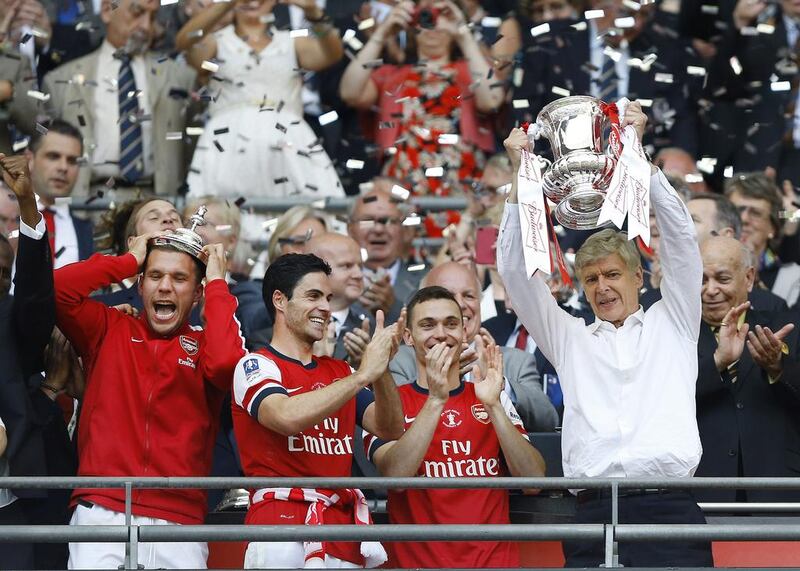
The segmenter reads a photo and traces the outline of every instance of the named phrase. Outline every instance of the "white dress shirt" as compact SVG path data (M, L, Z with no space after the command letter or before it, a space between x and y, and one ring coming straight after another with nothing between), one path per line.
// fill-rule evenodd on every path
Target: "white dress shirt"
M94 179L119 176L120 137L119 106L117 84L121 63L119 59L112 57L116 49L105 39L100 48L97 64L97 86L94 91L94 141L96 145L92 157L92 175ZM138 97L139 106L145 116L152 116L152 111L148 98L147 65L144 56L138 55L131 59L131 65L137 89L140 93ZM141 121L144 164L144 177L153 175L152 134L152 120Z
M335 331L335 335L338 340L340 332L346 321L351 308L347 307L342 310L331 312L331 317L334 323Z
M564 475L568 477L688 477L693 475L702 453L695 413L695 387L698 369L696 348L701 320L702 265L693 222L687 209L662 173L651 176L651 199L661 237L662 299L645 312L641 307L619 327L599 319L590 325L560 309L540 273L529 279L526 274L517 204L506 205L501 228L498 267L519 318L558 373L564 396L562 455Z
M521 323L517 318L514 330L504 345L509 348L516 348L517 339L518 339L520 331ZM532 336L529 334L526 341L526 345L524 351L530 354L534 354L536 350L537 346Z
M8 489L0 488L0 508L6 507L16 501L16 496ZM0 455L0 477L9 475L9 468L5 454ZM0 418L0 427L6 429L1 417Z
M592 96L599 97L600 90L597 82L601 73L604 58L608 57L604 54L605 44L602 37L599 37L598 30L594 20L589 20L590 61L593 67L590 86ZM615 62L615 68L618 80L617 91L619 98L624 97L628 95L630 70L628 63L630 56L628 48L623 45L613 49L620 54L619 60Z
M54 212L55 233L55 247L54 256L57 252L62 251L60 255L54 259L54 270L80 260L77 235L71 214L68 205L56 203L48 208Z

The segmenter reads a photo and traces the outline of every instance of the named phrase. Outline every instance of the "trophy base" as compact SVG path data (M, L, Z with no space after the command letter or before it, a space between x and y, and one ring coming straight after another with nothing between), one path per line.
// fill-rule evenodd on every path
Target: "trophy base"
M571 193L556 206L555 217L562 226L575 230L591 230L596 228L605 195L594 188L592 184L576 185Z

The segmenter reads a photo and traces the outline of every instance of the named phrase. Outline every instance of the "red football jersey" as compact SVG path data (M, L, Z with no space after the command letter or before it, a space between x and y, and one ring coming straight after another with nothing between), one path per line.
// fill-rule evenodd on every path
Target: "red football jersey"
M311 477L315 476L344 477L351 475L355 426L374 397L369 389L363 389L333 415L311 428L292 436L284 436L261 425L258 421L258 408L263 399L272 394L296 395L323 388L351 374L351 369L345 361L315 356L310 364L306 365L269 348L242 357L235 369L233 387L232 418L242 466L245 476L282 477ZM308 506L302 499L302 493L289 495L301 499L289 501L269 499L255 503L248 512L246 524L303 525ZM358 543L326 543L329 554L363 566ZM350 509L335 505L324 511L327 524L353 524L353 516Z
M460 386L451 392L427 452L417 472L418 477L486 477L507 475L500 444L485 408L475 394L475 384L463 381ZM499 489L421 490L389 491L388 508L390 522L394 524L506 524L510 523L508 491ZM386 544L390 557L390 566L394 568L466 568L519 567L519 556L517 545L507 542L481 542L466 543L454 542L399 542ZM405 429L410 426L428 398L428 391L415 383L398 387L404 411ZM527 438L524 427L509 398L502 392L501 401L511 422ZM385 442L369 434L365 439L368 458Z

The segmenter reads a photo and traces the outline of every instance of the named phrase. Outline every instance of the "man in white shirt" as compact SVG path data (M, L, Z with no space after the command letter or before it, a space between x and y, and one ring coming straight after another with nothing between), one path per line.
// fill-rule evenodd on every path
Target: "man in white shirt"
M527 276L517 204L516 178L505 209L498 250L498 267L518 315L547 359L556 367L564 394L562 453L564 474L568 477L630 477L689 478L695 472L702 453L695 414L696 355L701 311L702 265L691 215L661 172L651 164L650 197L661 237L662 299L645 312L639 304L638 294L644 279L637 248L622 234L606 229L590 237L576 254L575 269L596 318L590 325L560 309L542 275ZM675 490L620 490L620 523L705 523L705 519L690 494ZM626 566L711 566L713 562L709 543L636 543L619 545L619 562ZM579 490L576 523L609 523L612 501L608 490ZM567 566L596 566L604 562L603 542L564 542ZM521 150L529 145L525 132L515 128L505 143L515 169L519 169ZM647 119L636 101L627 107L621 126L633 125L641 139Z
M114 187L119 198L131 198L140 190L155 190L158 195L174 195L183 179L183 141L167 134L182 131L185 123L185 103L194 84L195 74L181 58L162 57L149 50L154 31L154 18L159 4L154 0L102 0L100 15L108 31L102 45L88 55L58 67L44 77L43 90L50 95L48 110L52 116L62 118L80 127L88 154L88 167L81 169L76 191L77 196L88 196L93 182L96 190Z
M34 190L39 199L39 205L48 228L54 260L55 269L71 263L86 259L93 253L93 229L89 221L72 216L69 205L69 198L78 179L80 159L83 153L83 140L80 132L76 127L65 121L58 119L44 125L47 130L43 133L37 130L31 138L26 155L28 159Z

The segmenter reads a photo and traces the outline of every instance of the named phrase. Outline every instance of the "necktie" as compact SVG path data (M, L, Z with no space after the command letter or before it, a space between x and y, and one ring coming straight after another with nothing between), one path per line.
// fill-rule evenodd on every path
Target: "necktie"
M121 178L130 183L134 183L141 178L144 170L143 159L143 147L141 126L139 122L140 111L135 80L131 66L130 58L126 57L121 59L118 81L118 93L120 125L120 148L119 169Z
M524 325L520 325L518 330L518 334L515 345L516 348L525 351L527 347L527 343L529 335Z
M55 248L55 220L54 211L49 208L45 208L42 212L43 217L45 222L48 235L51 254L54 261L56 257Z
M610 102L616 102L619 97L618 79L615 63L607 54L603 54L603 63L597 80L598 92L598 97L602 100Z

